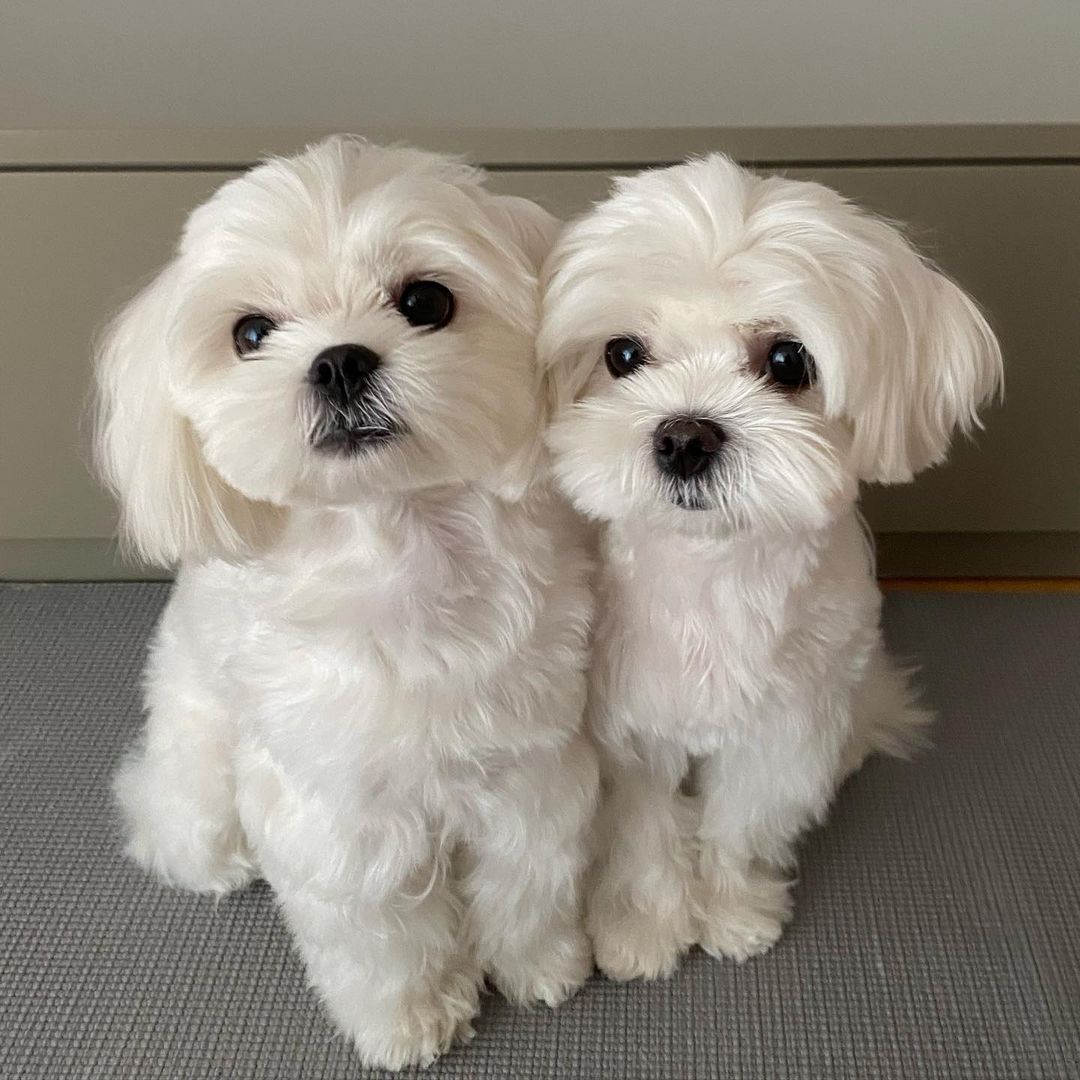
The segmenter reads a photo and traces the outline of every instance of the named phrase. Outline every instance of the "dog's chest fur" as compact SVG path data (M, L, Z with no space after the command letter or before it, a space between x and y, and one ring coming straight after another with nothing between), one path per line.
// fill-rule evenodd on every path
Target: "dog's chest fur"
M567 679L565 671L583 671L589 606L585 556L573 543L556 548L555 536L566 537L566 512L546 497L513 505L481 493L410 500L410 505L359 511L311 512L263 564L242 569L216 564L195 571L180 587L201 593L200 605L213 604L231 624L232 646L221 673L246 729L277 755L303 762L318 745L321 759L309 762L312 771L354 769L373 776L421 774L431 763L480 762L488 754L510 754L567 738L576 707L554 699L582 697L582 680Z
M691 753L707 753L729 741L760 737L762 726L794 715L804 703L809 708L820 689L852 687L876 637L878 601L855 516L820 533L722 540L615 525L608 528L600 593L593 698L606 704L593 723L611 735L645 735L685 746Z

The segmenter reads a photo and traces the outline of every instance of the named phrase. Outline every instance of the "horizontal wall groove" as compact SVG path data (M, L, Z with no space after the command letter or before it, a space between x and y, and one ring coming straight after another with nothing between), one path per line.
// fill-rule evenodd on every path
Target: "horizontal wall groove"
M1040 167L1080 167L1080 155L1064 157L1011 157L903 158L827 159L784 159L738 158L743 165L758 169L822 169L855 170L875 168ZM196 162L72 163L68 164L46 163L0 164L0 174L167 173L230 173L244 171L256 165L260 159L232 162ZM574 163L526 162L483 162L482 167L491 173L526 173L537 172L556 173L617 172L668 167L679 163L683 159L667 160L607 161Z

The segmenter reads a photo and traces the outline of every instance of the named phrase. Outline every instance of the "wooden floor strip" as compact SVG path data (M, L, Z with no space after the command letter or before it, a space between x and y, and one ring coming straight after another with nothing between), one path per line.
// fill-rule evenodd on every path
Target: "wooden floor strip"
M1080 578L981 578L959 579L907 578L883 578L878 582L885 592L915 592L919 591L936 592L982 593L1080 593Z

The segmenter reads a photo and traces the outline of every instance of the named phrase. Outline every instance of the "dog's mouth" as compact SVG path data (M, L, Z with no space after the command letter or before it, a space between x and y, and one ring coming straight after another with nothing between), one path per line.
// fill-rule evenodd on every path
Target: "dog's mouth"
M351 426L341 425L312 436L311 445L318 452L330 455L343 456L350 456L364 452L395 440L403 433L400 426L380 423Z
M380 402L368 399L343 404L326 400L317 401L308 431L308 443L318 453L333 456L351 456L372 451L407 434L406 426L388 411Z
M678 492L673 496L672 501L679 508L692 511L704 511L710 508L706 501L700 494L688 492Z
M674 481L666 484L665 496L668 501L680 509L691 511L705 511L712 508L708 499L701 485L692 481Z

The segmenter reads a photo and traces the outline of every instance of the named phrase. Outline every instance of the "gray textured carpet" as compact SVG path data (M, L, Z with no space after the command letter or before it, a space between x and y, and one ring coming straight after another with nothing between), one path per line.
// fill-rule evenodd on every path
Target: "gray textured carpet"
M694 954L671 982L621 987L597 978L558 1012L517 1010L488 997L475 1040L423 1074L433 1078L813 1078L1063 1078L1080 1074L1080 596L904 594L889 598L886 623L894 650L922 658L927 699L941 710L936 750L912 765L875 760L843 790L829 823L805 844L796 920L773 953L739 968ZM6 1080L45 1077L326 1080L364 1074L310 997L267 890L261 886L218 903L161 889L120 861L106 794L110 770L138 722L137 685L146 637L166 595L164 585L0 586L0 1075Z

